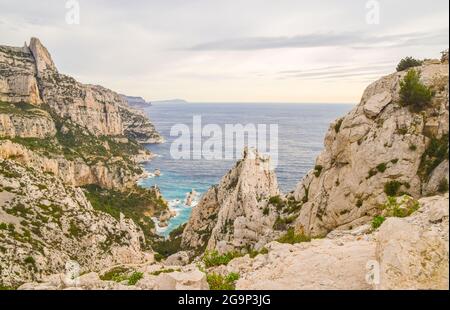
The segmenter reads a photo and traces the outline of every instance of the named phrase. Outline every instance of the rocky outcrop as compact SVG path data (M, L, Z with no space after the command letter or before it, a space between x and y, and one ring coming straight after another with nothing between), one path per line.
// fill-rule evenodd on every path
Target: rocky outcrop
M41 280L46 275L64 271L67 262L75 260L80 266L82 272L101 269L118 264L129 264L150 261L154 258L151 252L146 253L141 247L144 237L142 231L132 220L122 217L118 220L107 214L94 210L81 189L64 184L59 178L40 169L21 166L15 161L0 159L0 253L0 285L14 287L25 282Z
M32 38L28 47L19 48L0 46L0 101L11 103L24 102L37 105L43 103L48 104L59 117L69 119L81 126L86 128L95 135L119 136L124 134L136 139L145 143L161 142L161 138L151 123L143 114L128 108L127 102L118 94L101 86L81 84L71 77L59 73L48 51L37 38Z
M52 118L48 113L42 110L35 109L23 110L19 112L19 110L12 106L14 104L4 104L0 103L0 137L7 138L13 138L17 137L26 138L35 138L42 139L55 136L56 134L56 128Z
M377 237L376 258L380 265L380 282L376 285L376 289L413 289L417 290L430 289L449 289L449 202L448 195L425 198L419 201L421 207L413 216L406 218L390 218L381 226Z
M40 96L38 85L36 77L37 73L33 58L29 49L26 45L22 48L14 47L0 46L0 101L13 103L26 102L37 105L41 104L42 100Z
M127 102L128 106L138 109L144 109L152 106L151 102L147 102L144 98L137 96L131 96L121 95L123 99Z
M254 247L256 243L263 245L268 241L272 240L273 226L276 219L275 215L264 215L264 209L268 203L266 198L278 195L279 191L275 174L271 167L270 158L265 157L252 150L245 150L242 159L224 176L219 185L210 188L199 203L193 210L189 221L183 233L181 247L200 250L205 248L212 249L217 249L221 252L226 252L238 248Z
M154 126L145 115L144 112L139 111L128 107L121 106L119 110L123 122L124 130L124 134L128 137L135 140L140 143L145 144L156 144L163 143L164 139L157 131Z
M365 90L360 104L347 115L331 125L325 139L325 148L316 161L316 165L298 185L292 197L298 201L304 202L296 224L297 231L311 236L321 236L336 228L347 229L369 222L379 211L378 207L386 201L387 196L404 192L416 198L436 193L437 185L443 178L445 171L445 164L438 165L436 172L428 171L436 166L436 161L443 161L442 155L448 148L449 109L448 102L448 65L435 61L430 61L415 69L420 71L422 82L433 90L434 96L431 103L421 113L413 111L400 103L400 82L407 72L398 72L382 78L372 84ZM436 147L441 150L441 158L426 158L429 154L435 152Z
M46 277L40 282L27 283L18 288L21 290L124 290L205 290L209 289L205 274L193 266L184 267L183 269L175 266L167 267L157 264L145 264L141 265L122 265L107 269L97 273L93 272L72 278L68 279L67 274L56 274ZM113 275L112 279L109 279L109 275ZM137 274L137 278L133 279Z
M40 170L45 173L50 173L61 179L65 184L75 186L82 186L92 184L96 184L104 188L113 189L120 189L132 187L139 178L139 174L133 173L128 169L121 165L114 165L119 159L111 159L104 162L98 162L94 165L86 163L82 158L77 158L73 160L68 160L62 155L54 154L51 156L44 156L30 150L20 144L6 140L0 142L0 158L7 159L12 159L19 163L27 166L31 168Z
M236 285L237 289L249 290L274 289L282 290L329 289L356 289L360 290L375 289L449 289L448 271L449 258L448 253L448 216L449 204L448 195L423 198L419 201L420 209L409 218L388 218L378 231L372 232L367 225L350 231L334 231L325 238L292 245L273 242L266 245L267 254L260 254L253 259L247 256L232 260L228 265L216 268L216 272L223 274L237 271L241 276Z
M423 194L427 196L432 195L438 192L444 192L448 191L449 187L449 160L445 160L439 164L433 171L430 176L428 181L425 185L423 190Z

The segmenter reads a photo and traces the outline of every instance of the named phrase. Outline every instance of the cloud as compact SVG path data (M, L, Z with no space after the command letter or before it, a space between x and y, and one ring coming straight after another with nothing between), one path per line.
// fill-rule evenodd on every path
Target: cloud
M320 68L314 68L312 69L300 70L282 71L278 73L281 79L293 78L297 79L320 80L336 79L348 77L361 78L374 77L389 73L395 68L395 63L379 63L375 64L371 64L366 66L355 66L349 65L335 66L331 66Z
M387 47L400 47L416 45L421 46L448 43L448 28L431 33L414 32L401 34L387 35L369 35L355 32L339 33L327 33L307 34L288 37L283 36L277 37L254 37L240 38L210 42L198 44L187 49L197 51L218 50L253 50L268 49L291 48L304 48L323 47L344 46L356 48Z

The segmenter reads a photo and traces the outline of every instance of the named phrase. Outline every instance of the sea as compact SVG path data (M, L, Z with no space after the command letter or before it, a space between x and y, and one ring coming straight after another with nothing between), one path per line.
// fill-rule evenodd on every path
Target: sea
M223 103L163 103L152 105L144 110L166 141L162 144L150 144L145 146L157 156L143 166L148 175L139 181L139 185L145 187L158 186L170 207L177 215L171 218L167 227L157 227L158 234L167 237L171 231L188 221L192 210L209 187L219 183L220 179L233 167L241 155L242 144L236 143L226 145L225 140L217 134L220 128L225 136L226 126L239 124L253 126L266 125L265 140L267 140L267 153L276 152L277 158L275 169L280 189L285 193L292 191L296 185L314 165L316 156L322 151L324 138L331 122L343 116L353 108L353 104L293 104ZM214 142L221 140L223 152L213 159L201 154L194 158L195 143L185 133L200 135L207 125L215 129L216 135L201 138L202 144L208 140ZM174 158L174 150L180 150L183 143L186 150L190 146L190 154L181 158ZM275 130L270 130L274 124L278 126L277 147L271 147L270 136L275 136ZM186 205L186 195L192 191L197 193L191 205ZM201 127L197 124L201 118ZM184 129L183 135L178 129Z

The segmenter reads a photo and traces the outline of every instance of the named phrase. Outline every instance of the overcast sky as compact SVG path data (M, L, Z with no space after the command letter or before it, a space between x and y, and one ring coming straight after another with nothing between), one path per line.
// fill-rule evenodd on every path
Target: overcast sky
M438 58L439 52L448 47L449 0L380 0L380 24L367 24L367 0L304 1L300 0L169 0L162 1L114 0L80 0L80 25L66 24L66 0L0 0L0 45L21 46L33 36L39 37L49 50L60 72L73 76L82 82L99 84L123 93L142 96L149 100L181 98L193 102L344 102L357 103L365 87L380 76L393 72L399 59L408 55L420 58Z

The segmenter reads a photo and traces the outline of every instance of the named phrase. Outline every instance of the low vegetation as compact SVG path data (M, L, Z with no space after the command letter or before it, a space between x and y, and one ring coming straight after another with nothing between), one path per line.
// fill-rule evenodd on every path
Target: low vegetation
M295 243L310 242L311 240L311 238L302 234L296 234L293 228L290 228L286 233L286 234L282 236L278 239L276 240L280 243L297 244Z
M171 255L176 253L181 250L182 234L186 225L186 224L180 226L175 229L170 233L168 238L160 240L154 240L152 243L152 249L157 252L155 259L160 260L164 259Z
M140 280L143 278L143 273L141 272L133 272L129 278L128 281L128 285L134 285Z
M238 273L229 273L229 274L225 276L219 275L221 274L209 273L211 274L207 274L207 281L211 290L235 290L236 281L239 280L240 276Z
M404 71L410 68L416 67L422 65L423 61L416 59L415 59L412 57L408 57L401 59L401 60L396 68L397 72Z
M254 249L249 250L248 253L250 257L250 258L254 258L259 255L264 255L269 253L269 250L267 248L263 247L261 250L257 251L258 250L252 250Z
M409 216L420 208L419 202L411 197L405 195L401 197L388 197L387 201L383 207L384 212L383 212L385 216L390 217L396 217L403 218Z
M449 191L449 184L446 178L444 178L439 182L438 187L438 193L445 193Z
M339 119L336 123L334 127L335 133L339 133L344 119L342 118L340 119Z
M433 96L432 91L420 81L420 73L413 69L411 69L400 83L400 99L403 106L409 106L416 110L420 110L426 107L430 102Z
M376 216L372 221L372 228L375 229L379 228L384 222L387 219L383 216Z
M100 279L104 281L108 281L121 282L127 280L128 278L129 269L124 267L117 267L108 271L102 275L100 275Z
M116 267L99 276L102 281L112 281L120 283L125 281L127 285L134 285L140 280L144 277L142 272L133 271L125 267Z
M158 270L151 273L151 275L157 276L164 273L169 273L178 272L181 270L179 269L174 269L170 268L166 269L164 268L159 270Z
M105 212L113 216L114 218L119 219L121 213L126 217L132 219L135 223L141 227L147 240L148 241L154 237L153 230L155 226L153 221L150 216L155 215L159 215L161 211L166 210L168 207L162 198L158 198L155 193L150 190L138 187L136 187L126 192L121 192L113 190L104 189L96 185L89 185L84 187L86 196L91 203L94 209Z
M204 263L206 268L214 267L215 266L226 265L232 260L235 258L241 257L243 255L239 252L230 252L220 255L218 251L214 250L212 251L206 251L202 258L203 263Z
M317 178L318 177L321 175L323 168L324 167L320 165L316 165L314 169L314 174Z
M387 182L384 186L384 191L387 196L397 196L402 185L404 185L400 182L395 180L393 181Z
M421 161L418 172L420 177L423 181L427 181L429 177L435 168L445 160L449 158L449 137L448 133L439 138L432 137L429 142L425 151L422 156Z

